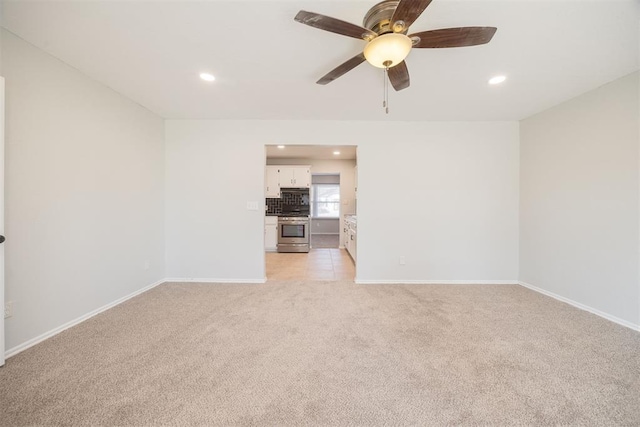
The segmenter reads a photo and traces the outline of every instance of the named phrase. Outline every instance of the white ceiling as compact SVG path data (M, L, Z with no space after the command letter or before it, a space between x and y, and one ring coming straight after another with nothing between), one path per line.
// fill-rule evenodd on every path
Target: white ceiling
M494 26L499 29L489 45L452 49L414 49L407 59L412 85L404 91L390 94L391 113L386 117L382 109L382 72L365 63L327 86L315 85L316 80L363 49L364 42L302 25L292 19L301 8L360 24L365 13L376 1L353 1L145 1L3 1L2 24L8 30L163 117L174 119L287 119L368 120L518 120L638 69L638 50L640 6L638 0L556 1L499 0L435 0L412 26L410 32L457 26ZM487 85L488 78L499 73L507 74L509 80L497 88ZM211 71L218 80L205 84L197 75L203 71Z
M356 159L357 146L330 146L308 145L288 145L281 149L274 145L266 145L266 157L271 158L311 159L338 160L352 160ZM334 155L335 150L339 152L339 155Z

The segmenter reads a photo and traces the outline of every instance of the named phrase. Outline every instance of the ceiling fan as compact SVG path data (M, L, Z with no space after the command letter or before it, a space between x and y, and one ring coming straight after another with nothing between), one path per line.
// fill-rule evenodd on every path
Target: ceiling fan
M316 13L301 10L295 17L296 21L313 27L366 41L367 44L362 52L337 67L318 80L317 84L325 85L340 77L366 60L375 67L384 68L393 87L397 91L409 87L410 81L407 65L404 60L412 48L443 48L473 46L485 44L491 40L497 29L493 27L463 27L432 30L419 32L407 35L409 28L433 0L384 0L371 8L365 15L362 27L334 18Z

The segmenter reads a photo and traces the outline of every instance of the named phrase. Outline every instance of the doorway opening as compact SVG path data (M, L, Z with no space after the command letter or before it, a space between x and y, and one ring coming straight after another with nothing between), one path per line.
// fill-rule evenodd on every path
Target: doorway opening
M265 145L265 269L267 281L286 280L355 281L356 272L355 244L346 241L352 238L347 232L347 220L354 221L356 216L357 146L277 145ZM289 238L295 230L295 242Z

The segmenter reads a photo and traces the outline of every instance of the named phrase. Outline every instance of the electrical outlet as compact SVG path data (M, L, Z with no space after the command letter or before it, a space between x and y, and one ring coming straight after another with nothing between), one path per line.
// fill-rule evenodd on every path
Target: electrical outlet
M13 302L11 301L5 303L4 313L4 317L5 319L13 316Z
M400 256L399 259L399 264L402 265L406 265L406 263L405 256Z

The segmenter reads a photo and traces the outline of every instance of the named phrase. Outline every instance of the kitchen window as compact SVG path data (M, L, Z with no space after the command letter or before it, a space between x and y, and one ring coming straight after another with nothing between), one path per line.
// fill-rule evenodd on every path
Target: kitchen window
M340 184L313 183L311 187L311 216L315 218L339 218L340 200Z

